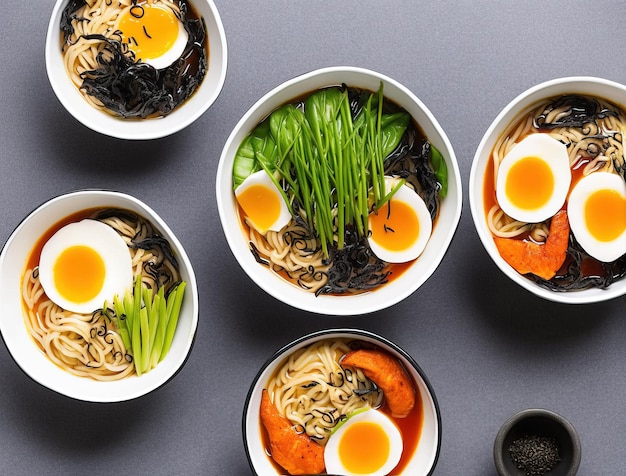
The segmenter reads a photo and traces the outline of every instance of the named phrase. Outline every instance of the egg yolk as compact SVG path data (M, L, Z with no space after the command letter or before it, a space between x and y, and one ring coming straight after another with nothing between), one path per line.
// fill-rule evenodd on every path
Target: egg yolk
M256 226L262 230L268 230L276 221L280 215L280 199L274 191L266 186L261 184L256 184L249 187L237 196L238 201L245 213Z
M388 457L390 449L390 443L389 438L381 426L375 423L366 421L355 423L346 430L338 446L339 457L344 467L352 473L361 474L368 474L376 471L384 465Z
M591 194L585 203L584 214L586 225L591 235L599 241L606 242L612 241L621 235L626 229L626 200L617 192L613 190L598 190Z
M59 256L53 267L54 283L59 293L67 300L77 303L81 303L89 301L95 297L101 290L105 279L105 263L101 256L92 248L82 245L77 245L66 248Z
M414 244L418 237L420 228L418 218L412 207L403 201L391 199L379 210L369 216L372 238L380 246L391 251L401 251L406 250Z
M553 192L555 180L552 171L546 162L539 158L534 156L528 156L519 160L511 167L506 180L505 192L510 201L518 208L528 210L532 210L537 209L546 204L549 200Z
M155 5L144 4L133 6L121 16L118 26L130 50L134 52L136 59L146 60L160 57L173 46L179 33L178 20L172 11Z

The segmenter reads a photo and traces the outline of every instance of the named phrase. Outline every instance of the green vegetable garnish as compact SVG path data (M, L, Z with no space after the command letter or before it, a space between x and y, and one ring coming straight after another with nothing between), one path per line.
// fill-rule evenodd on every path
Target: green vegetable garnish
M141 276L137 276L132 291L128 289L123 297L116 295L113 300L113 309L119 333L128 351L132 355L137 375L145 373L154 368L166 355L171 347L179 317L186 284L185 280L179 283L165 296L164 287L160 287L156 294L141 282ZM104 302L103 310L109 310L108 302Z
M441 187L439 191L439 194L442 198L446 196L448 188L448 173L447 166L443 157L439 151L435 147L431 145L430 150L430 157L433 167L436 179L440 183Z
M384 177L384 160L399 144L410 122L410 115L405 112L385 113L382 82L376 93L363 95L363 101L355 117L352 111L347 89L335 88L324 89L311 94L301 107L288 104L276 110L242 142L235 156L233 170L233 185L235 189L249 175L261 169L265 169L279 186L273 172L278 172L280 179L290 188L284 196L292 212L296 205L302 212L302 217L319 237L324 254L327 258L329 246L336 245L339 250L343 248L346 229L349 225L355 228L359 236L365 236L372 198L375 209L383 206L398 188L387 194Z

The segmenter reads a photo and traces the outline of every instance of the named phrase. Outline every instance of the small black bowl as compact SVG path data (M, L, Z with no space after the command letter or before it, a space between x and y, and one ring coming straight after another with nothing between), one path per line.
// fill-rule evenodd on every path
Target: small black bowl
M517 413L504 423L497 435L494 444L494 458L496 468L500 476L524 476L529 475L562 476L575 476L579 467L581 456L581 443L577 432L571 423L563 417L556 413L545 409L528 409ZM535 463L541 460L545 462L553 459L554 444L558 449L558 461L554 464L547 464L551 468L548 472L542 469ZM521 453L517 461L527 461L525 469L520 469L514 460L511 449L517 454Z

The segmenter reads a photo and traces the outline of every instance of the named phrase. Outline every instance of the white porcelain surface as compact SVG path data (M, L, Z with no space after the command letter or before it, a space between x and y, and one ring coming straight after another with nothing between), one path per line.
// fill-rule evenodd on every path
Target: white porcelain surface
M159 119L127 120L115 117L96 109L86 102L82 95L70 80L64 68L61 46L60 19L68 0L57 0L51 15L46 38L45 55L46 69L51 86L59 100L71 115L90 129L109 136L124 139L146 140L168 136L183 129L195 121L215 102L221 91L225 80L227 68L227 44L224 28L217 8L212 0L190 0L198 14L204 18L208 37L209 51L207 73L200 86L188 100L167 116Z
M161 386L173 377L185 363L193 343L198 321L198 296L195 275L188 257L179 241L164 221L148 206L134 197L118 192L95 190L85 190L58 196L43 204L26 217L10 236L0 254L0 333L11 355L21 369L35 381L61 394L80 400L95 402L114 402L128 400L144 395ZM20 290L21 280L29 254L39 237L61 219L79 211L97 207L117 207L131 210L150 220L170 243L178 260L182 279L188 282L177 328L171 349L163 361L151 371L139 377L133 376L117 381L106 382L75 376L58 367L43 354L29 334L24 323Z
M377 72L353 67L332 67L314 71L287 81L265 95L247 111L233 130L224 147L218 167L216 184L217 204L222 225L231 250L241 266L253 281L272 296L294 307L321 314L348 315L364 314L392 306L416 291L435 271L443 258L454 235L460 218L462 202L462 188L458 166L452 146L442 128L427 107L408 89L394 80ZM237 214L237 206L232 189L232 170L234 157L240 143L251 130L276 108L305 94L320 88L344 83L349 86L375 91L379 88L381 80L384 84L384 95L408 111L434 146L442 153L448 167L448 195L442 200L440 212L430 240L423 253L400 277L372 292L353 296L315 296L285 281L255 261L242 232Z

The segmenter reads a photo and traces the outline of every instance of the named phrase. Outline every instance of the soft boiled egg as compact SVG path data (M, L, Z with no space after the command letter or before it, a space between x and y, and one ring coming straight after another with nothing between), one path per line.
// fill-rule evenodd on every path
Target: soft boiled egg
M432 232L432 222L430 214L422 198L421 198L410 186L403 184L385 205L369 214L368 221L369 234L368 241L373 253L382 260L391 263L399 263L406 262L416 259L424 250ZM387 193L392 190L398 180L387 176L385 180Z
M611 262L626 254L626 183L621 176L607 172L595 172L581 179L574 187L569 197L567 210L571 229L576 239L584 250L591 256L602 262Z
M564 204L568 193L571 181L571 173L567 149L565 145L547 134L537 133L528 136L513 147L502 160L499 166L496 179L496 198L502 210L509 216L516 220L529 223L539 223L553 216Z
M403 447L401 432L392 420L380 411L369 409L348 418L329 438L324 450L324 459L326 467L326 472L330 474L383 476L389 474L398 464L401 458Z
M122 237L110 226L95 220L86 219L81 221L68 224L57 231L42 248L39 265L39 279L46 295L56 304L66 310L87 315L102 307L106 299L111 300L115 294L121 295L132 286L132 267L130 251Z
M185 48L188 39L188 35L182 23L172 10L163 5L143 3L129 7L119 18L117 28L121 32L124 42L135 55L135 58L158 69L166 68L179 59Z
M268 230L279 231L288 224L292 217L283 196L275 184L270 177L263 169L248 176L235 190L235 194L238 202L245 214L249 223L260 233L265 234Z

